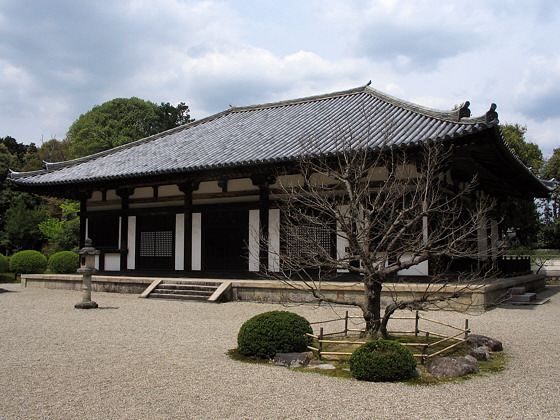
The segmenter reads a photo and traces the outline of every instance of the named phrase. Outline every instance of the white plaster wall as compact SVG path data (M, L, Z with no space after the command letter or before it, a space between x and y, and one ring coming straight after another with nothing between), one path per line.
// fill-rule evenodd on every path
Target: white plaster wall
M161 197L171 196L184 195L179 189L180 188L176 185L166 185L164 186L160 186L158 190L158 196Z
M228 180L228 192L238 191L257 190L258 190L258 187L253 185L251 179L247 178L242 178L244 179L234 179Z
M218 186L218 182L216 181L209 181L205 182L201 182L199 186L199 189L195 192L198 193L218 193L222 192L222 189Z
M192 261L191 266L193 271L201 271L201 246L202 228L201 224L202 220L201 213L193 213L192 216Z
M346 258L347 254L346 249L349 244L347 237L345 235L341 230L340 226L340 222L337 222L337 239L336 243L337 253L337 258L339 261ZM340 209L341 214L343 214L348 210L348 206L341 206ZM337 272L348 272L348 269L338 269Z
M259 271L259 245L260 227L259 229L260 219L259 210L250 210L249 215L249 271L254 272Z
M279 188L283 186L286 187L299 186L303 186L304 184L304 180L302 176L300 175L286 175L278 177L277 181L275 184L271 185L271 188Z
M417 176L418 174L417 169L416 171L416 166L412 164L408 164L402 165L398 164L396 171L396 177L399 178L412 178Z
M371 179L375 181L379 181L386 180L388 177L388 171L386 167L376 167L371 169L370 173Z
M102 195L101 191L95 191L92 193L92 197L88 200L88 204L90 202L97 202L102 201Z
M136 241L136 216L128 216L128 244L127 265L127 269L135 269L135 263Z
M273 272L278 272L280 268L280 260L279 256L280 250L280 209L270 209L269 212L268 240L268 269Z
M106 199L109 200L120 200L120 197L116 194L116 190L108 190L106 195Z
M133 195L130 196L131 199L146 198L152 198L154 194L153 193L153 188L151 187L141 187L139 188L135 188Z
M105 265L105 271L120 271L120 254L115 253L113 254L106 254L104 255L105 259L104 261Z
M119 248L121 247L122 239L121 237L122 233L122 216L119 216L118 236L117 248Z
M175 248L175 270L184 270L184 254L185 222L185 214L177 214L176 217Z
M405 270L401 270L397 272L397 275L408 276L427 276L429 272L428 271L429 266L428 265L428 261L425 261L420 263ZM405 261L410 260L411 256L412 255L405 255L403 259Z

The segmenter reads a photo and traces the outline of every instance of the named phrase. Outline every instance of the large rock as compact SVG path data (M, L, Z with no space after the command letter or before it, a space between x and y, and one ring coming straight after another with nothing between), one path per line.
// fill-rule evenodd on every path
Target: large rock
M275 365L281 366L292 367L306 367L309 363L311 359L311 355L309 351L304 353L276 353L274 360Z
M444 357L432 359L427 365L427 369L429 373L435 377L459 377L478 372L478 368L474 362L463 357L456 358Z
M489 351L502 351L503 347L501 342L492 338L486 336L474 334L470 334L467 339L467 342L471 347L476 348L482 346L486 346Z

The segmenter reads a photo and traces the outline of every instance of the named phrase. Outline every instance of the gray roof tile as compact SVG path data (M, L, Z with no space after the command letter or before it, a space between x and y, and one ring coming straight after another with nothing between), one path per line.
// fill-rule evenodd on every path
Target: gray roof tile
M336 138L351 132L353 142L364 141L370 148L379 148L386 141L389 146L409 145L429 139L457 138L486 129L497 124L497 119L487 124L484 117L458 119L458 111L443 112L423 107L397 99L366 86L351 90L289 101L246 107L234 107L210 117L119 147L93 155L71 161L58 163L46 163L46 170L20 173L12 172L10 178L15 183L29 186L71 184L76 182L120 179L165 173L183 173L198 170L292 160L302 153L304 143L311 140L315 153L327 153L336 151Z

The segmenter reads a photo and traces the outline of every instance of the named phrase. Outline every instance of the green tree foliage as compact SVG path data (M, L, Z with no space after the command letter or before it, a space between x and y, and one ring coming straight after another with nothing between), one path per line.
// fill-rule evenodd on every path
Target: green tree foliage
M517 124L505 124L500 127L506 141L506 142L518 159L522 162L536 174L538 174L543 166L544 161L542 152L537 144L530 142L526 140L527 127Z
M521 245L526 246L530 246L537 240L539 229L539 215L535 201L516 199L508 199L501 204L501 213L503 216L503 221L501 225L503 232L513 228ZM544 163L543 155L537 144L527 141L526 138L527 127L517 124L505 124L500 127L506 142L518 159L534 172L533 173L538 174Z
M79 237L80 221L78 216L80 203L68 200L60 203L60 216L55 216L52 212L50 217L39 224L39 230L49 241L43 250L47 256L63 251L68 251L77 250L79 243Z
M54 254L48 259L48 267L51 272L58 274L72 274L76 272L79 267L79 262L80 258L78 254L74 252L70 251L62 251Z
M262 359L273 358L276 353L300 352L307 350L307 345L311 345L311 338L306 333L312 334L312 329L308 321L304 318L294 313L283 311L269 311L255 316L244 323L239 331L237 340L238 344L238 351L241 355L257 357Z
M541 227L540 238L543 247L556 249L560 249L560 184L551 195L551 199L544 202L543 221L543 226ZM549 180L555 180L560 183L560 147L554 150L553 154L545 164L542 170L542 178Z
M15 253L10 259L10 271L17 273L34 273L43 274L47 267L47 259L44 255L37 251L33 250L26 250Z
M404 380L410 378L417 363L413 355L409 349L398 342L380 339L368 342L364 344L354 351L349 361L351 373L356 379L367 381L395 381Z
M163 131L191 121L188 106L181 102L176 108L167 103L163 103L159 106L151 102L134 97L128 99L124 98L117 98L94 107L89 111L78 118L71 126L67 134L67 140L70 146L70 155L75 158L88 155L128 143Z
M9 268L9 258L4 255L0 253L0 273L4 273L8 272Z
M28 148L23 160L23 164L22 171L31 171L43 169L43 162L58 162L65 161L70 159L70 142L67 140L60 141L56 139L50 139L49 141L43 142L39 148L32 144Z
M17 196L15 203L8 208L5 214L3 230L0 234L0 242L5 248L11 252L27 249L41 249L45 241L43 234L39 231L39 224L47 219L47 214L43 206L30 206L24 196Z

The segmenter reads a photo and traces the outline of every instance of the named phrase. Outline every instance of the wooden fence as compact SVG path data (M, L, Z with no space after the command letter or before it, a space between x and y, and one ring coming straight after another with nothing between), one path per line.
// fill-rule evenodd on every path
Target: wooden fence
M414 330L399 331L389 330L388 334L408 335L418 337L422 336L426 338L423 342L400 343L410 349L415 357L419 359L422 365L428 360L466 342L470 331L467 318L465 321L464 328L457 327L446 323L421 316L417 310L414 317L392 317L393 320L414 320ZM348 337L348 333L364 333L366 329L349 328L349 321L352 319L364 319L360 316L350 316L347 310L344 317L323 321L312 322L313 325L344 321L344 327L342 331L324 333L324 327L320 327L319 331L319 335L306 334L315 339L318 347L308 346L309 349L318 353L319 359L323 356L336 356L347 357L351 355L351 352L324 351L324 345L360 345L365 344L365 341L344 339L339 340L328 337L337 336L343 336ZM435 324L443 326L454 331L449 335L427 330L428 328L421 328L421 321L429 324ZM440 338L434 342L430 343L430 337ZM439 348L447 342L451 342L447 347ZM432 350L437 347L437 351Z

